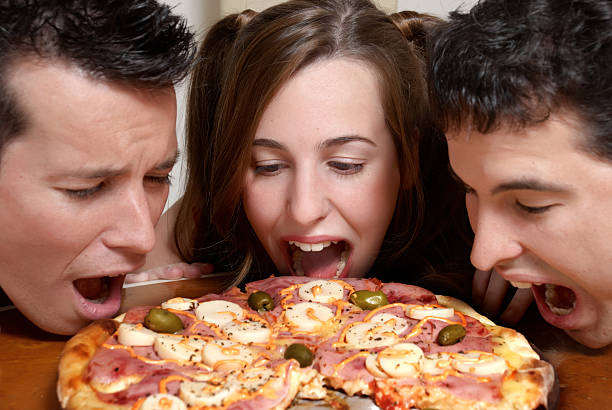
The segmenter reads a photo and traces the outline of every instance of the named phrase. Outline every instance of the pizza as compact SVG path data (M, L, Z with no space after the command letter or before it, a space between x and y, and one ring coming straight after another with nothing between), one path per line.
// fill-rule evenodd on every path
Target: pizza
M541 359L523 336L514 330L496 325L461 301L449 297L437 296L424 288L396 283L383 283L376 279L325 280L294 276L269 278L247 284L245 290L233 288L221 294L209 294L197 299L172 298L158 306L133 308L118 318L93 322L69 340L63 350L59 366L58 395L62 408L71 409L253 409L283 409L305 400L326 400L338 409L335 393L370 398L382 409L428 408L519 409L547 408L555 372L549 363Z

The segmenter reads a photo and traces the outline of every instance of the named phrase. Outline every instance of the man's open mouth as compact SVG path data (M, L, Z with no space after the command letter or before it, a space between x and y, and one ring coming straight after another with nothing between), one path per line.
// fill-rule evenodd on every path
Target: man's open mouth
M545 284L543 285L544 291L544 300L551 312L557 315L562 316L568 315L574 310L576 303L576 294L569 288L559 285Z
M110 277L101 277L99 278L88 278L78 279L73 282L74 286L81 295L90 302L100 304L104 303L110 295Z
M341 277L347 266L351 251L348 243L344 241L325 241L317 243L306 243L295 241L288 241L288 254L292 264L292 269L296 275L320 278L337 278Z
M576 295L574 291L569 288L559 285L522 282L511 282L514 287L523 288L533 287L535 292L537 292L542 298L549 310L554 314L558 316L565 316L570 314L575 309L576 303Z

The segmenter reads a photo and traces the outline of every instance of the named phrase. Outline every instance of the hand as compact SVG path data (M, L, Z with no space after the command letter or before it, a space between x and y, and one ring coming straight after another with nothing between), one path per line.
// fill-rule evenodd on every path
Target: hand
M173 264L149 269L141 272L133 273L126 275L125 284L162 279L198 278L203 275L213 272L213 264L197 263L190 264L182 262Z
M493 270L489 271L484 271L476 270L473 278L472 289L472 298L474 303L481 313L489 317L496 317L500 312L504 298L511 284ZM512 325L517 324L533 301L533 295L531 289L517 289L510 302L499 316L500 321L505 324Z

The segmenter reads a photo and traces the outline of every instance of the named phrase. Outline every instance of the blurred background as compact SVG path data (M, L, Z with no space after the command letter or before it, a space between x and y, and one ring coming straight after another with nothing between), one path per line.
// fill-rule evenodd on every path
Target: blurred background
M198 35L198 39L201 39L212 24L225 15L238 12L248 8L256 11L260 11L268 7L283 2L279 0L160 0L174 7L174 12L186 17L189 24ZM467 10L477 3L477 0L372 0L378 7L388 12L392 12L404 10L411 10L433 14L445 18L449 12L458 8ZM170 206L182 195L185 179L185 163L181 160L177 164L172 172L172 184L166 207ZM181 85L177 87L177 101L178 105L177 126L177 134L181 151L183 152L186 87L188 80Z

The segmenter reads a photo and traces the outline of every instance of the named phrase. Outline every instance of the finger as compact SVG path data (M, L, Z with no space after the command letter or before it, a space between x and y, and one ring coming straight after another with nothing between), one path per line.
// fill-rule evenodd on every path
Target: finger
M140 282L147 281L149 277L148 272L149 271L145 271L143 272L135 273L131 273L126 275L124 283L127 284Z
M473 303L476 307L480 307L482 305L490 278L491 274L491 271L486 271L476 270L473 277L472 286L472 299Z
M181 265L190 266L182 263L170 265L161 268L156 278L159 279L164 279L169 280L182 278L184 275L184 267ZM155 268L152 272L156 271Z
M522 318L534 299L533 294L530 288L528 289L518 289L515 294L510 303L500 317L500 321L504 323L509 325L513 325L517 323Z
M493 317L500 311L504 297L510 285L507 281L493 270L489 281L481 309L486 316Z
M191 266L197 267L199 269L200 275L210 274L210 273L214 272L214 265L209 263L193 263Z

